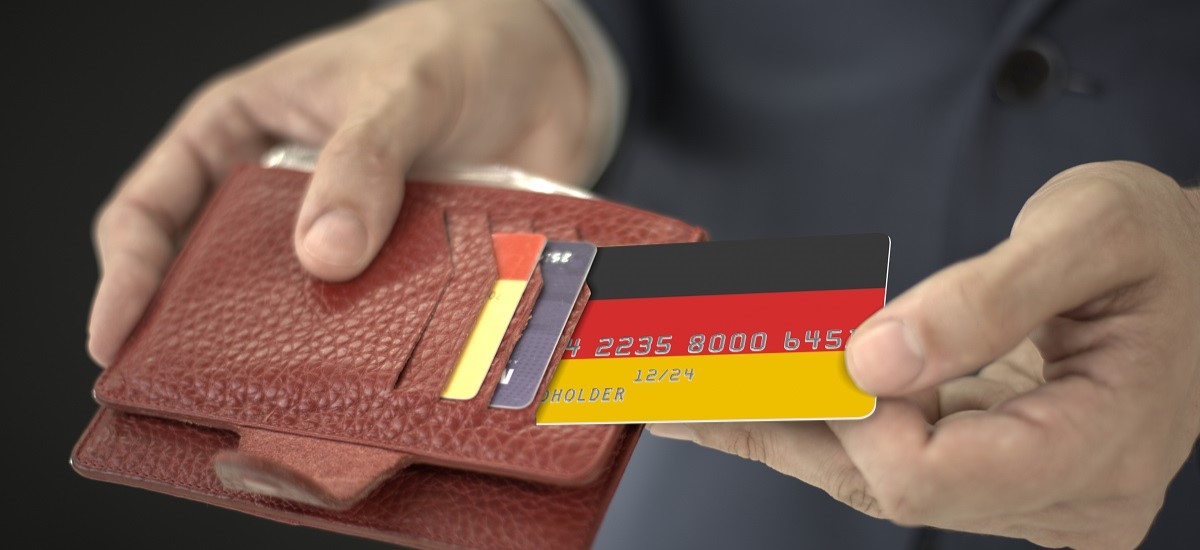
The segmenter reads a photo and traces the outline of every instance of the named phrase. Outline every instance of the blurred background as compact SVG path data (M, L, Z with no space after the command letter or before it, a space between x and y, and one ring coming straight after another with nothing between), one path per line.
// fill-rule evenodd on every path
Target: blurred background
M276 0L217 2L30 3L7 10L6 31L0 37L10 68L3 77L5 160L18 169L6 170L1 203L5 207L3 340L7 350L4 409L7 475L16 486L16 516L5 521L16 529L15 539L47 547L80 546L143 548L386 548L381 544L273 522L143 490L87 480L74 473L67 462L72 447L97 407L90 392L99 371L86 354L86 320L97 273L89 232L93 215L110 190L195 88L214 75L302 35L363 13L368 1L295 3ZM1041 128L1026 106L1000 106L993 115L1013 132ZM1060 163L1065 158L1091 159L1092 149L1073 149L1067 144L1058 158L1036 152L1033 167ZM684 202L652 197L640 196L641 201L681 217ZM1005 221L991 226L1005 228L1017 206L988 210ZM710 464L731 464L741 459L712 454ZM1022 181L1034 187L1054 170ZM1187 508L1176 507L1181 525L1190 519ZM738 236L739 227L724 227L722 237ZM687 120L680 120L673 130L687 134ZM1042 141L1030 139L1024 146L1036 148Z
M137 548L253 548L382 548L387 546L304 528L297 528L146 491L87 480L74 473L67 461L73 445L96 409L90 388L99 371L86 354L86 318L97 273L89 234L93 214L110 190L194 88L216 73L308 32L354 16L367 9L366 1L303 3L272 0L251 2L31 3L9 11L3 49L11 65L4 79L5 160L18 168L6 173L5 196L4 342L7 349L4 409L8 483L16 484L16 494L7 493L18 514L5 520L10 537L43 547L91 546Z

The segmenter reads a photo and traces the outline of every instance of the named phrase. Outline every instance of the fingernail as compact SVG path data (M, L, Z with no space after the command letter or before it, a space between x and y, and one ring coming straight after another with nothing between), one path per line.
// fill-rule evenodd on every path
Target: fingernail
M305 250L314 258L324 263L335 266L355 266L361 262L367 248L367 233L364 225L357 216L345 209L334 209L320 216L312 225L306 234L303 243Z
M654 424L648 425L647 429L652 434L659 437L678 440L691 441L695 441L695 431L690 425L681 423L665 423L661 424Z
M901 321L891 320L853 336L847 349L846 359L848 371L855 384L865 392L877 395L894 393L904 389L917 378L923 367L924 361L921 347L912 331Z

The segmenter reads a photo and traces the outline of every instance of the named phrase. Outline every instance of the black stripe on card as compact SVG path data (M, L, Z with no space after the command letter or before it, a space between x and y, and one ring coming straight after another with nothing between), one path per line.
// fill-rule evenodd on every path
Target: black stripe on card
M886 287L890 238L882 233L853 235L608 247L602 247L598 251L587 281L592 293L591 300L748 293L877 288Z

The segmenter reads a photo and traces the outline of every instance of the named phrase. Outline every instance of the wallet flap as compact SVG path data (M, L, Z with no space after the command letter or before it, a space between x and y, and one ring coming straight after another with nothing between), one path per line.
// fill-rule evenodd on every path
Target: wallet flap
M225 488L274 497L333 510L344 510L351 507L403 467L412 462L412 456L386 449L284 434L266 430L240 429L237 449L220 451L214 458L215 471Z
M230 490L217 478L211 466L212 456L237 445L237 434L164 419L127 414L103 408L95 416L72 453L72 466L85 477L163 492L291 524L298 524L420 548L468 548L484 550L520 550L534 548L582 550L590 546L640 433L641 426L617 426L619 436L613 451L602 458L603 470L594 482L577 488L535 484L507 478L421 465L404 468L347 511L321 509L271 497Z

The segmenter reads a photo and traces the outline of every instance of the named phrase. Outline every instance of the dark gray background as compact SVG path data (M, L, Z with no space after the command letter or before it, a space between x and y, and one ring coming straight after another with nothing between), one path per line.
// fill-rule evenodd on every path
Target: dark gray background
M88 227L96 207L190 91L213 74L297 36L360 12L366 2L293 3L269 2L190 2L135 5L49 3L7 10L4 51L15 66L4 77L5 160L17 168L6 172L4 301L8 376L3 418L16 443L7 445L6 471L16 488L17 518L6 518L12 536L40 545L200 548L264 546L274 548L374 547L373 543L280 524L140 490L85 480L71 472L66 457L95 408L89 392L97 371L85 354L87 310L96 276ZM722 54L736 51L741 38L716 33L689 35L684 30L739 21L742 28L761 28L779 17L745 2L666 4L677 27L653 28L657 54L640 56L664 81L644 79L657 93L635 108L628 139L605 192L703 224L719 238L858 232L871 216L848 217L838 226L822 216L794 216L797 201L777 200L770 218L759 216L749 200L677 200L700 192L750 195L769 186L774 193L860 196L832 183L868 181L881 162L858 162L933 141L846 130L799 142L777 140L780 162L763 162L757 134L743 124L764 120L784 133L817 129L802 122L824 120L802 110L790 111L801 123L789 123L757 98L787 89L789 57L766 58L756 65ZM927 232L946 242L920 248L912 236L897 239L896 287L912 283L935 263L968 254L1001 237L1024 197L1054 172L1078 162L1120 156L1150 162L1191 184L1196 182L1194 139L1177 139L1164 144L1134 139L1123 150L1110 147L1115 132L1087 131L1091 126L1062 125L1068 132L1035 132L1046 119L1108 120L1088 115L1109 100L1132 101L1142 97L1120 95L1144 81L1127 79L1102 95L1010 106L981 103L980 128L1007 129L995 145L983 131L951 142L950 152L995 154L995 158L963 158L924 146L932 173L946 172L939 181L958 184L953 199L967 208L939 209L948 219L902 213L904 219L942 223ZM626 501L654 505L654 497L678 500L691 489L712 503L708 515L654 515L654 534L634 528L608 532L600 541L620 547L699 539L709 546L735 539L746 545L745 533L708 522L730 539L707 538L704 529L689 529L730 508L817 491L738 458L651 438L638 450L645 468L632 468L622 491ZM1168 24L1195 27L1167 10L1151 11L1143 18L1112 12L1109 3L1065 3L1041 30L1069 46L1082 68L1163 68L1133 47ZM865 43L835 25L827 31L846 40L840 49L813 50L802 62L839 70ZM1139 103L1194 135L1195 102L1147 101ZM922 15L908 4L892 6L892 17L865 10L849 19L873 31L902 29L898 18ZM1160 523L1194 527L1195 500L1177 501ZM691 71L693 58L672 53L687 41L709 46L678 49L727 64L727 70ZM1196 73L1162 70L1174 79L1162 91L1184 96ZM789 526L795 508L779 507L759 522L768 527ZM730 83L741 83L731 98L756 109L738 111L715 101ZM609 523L638 526L635 507L614 508ZM831 140L849 157L796 154ZM999 202L989 185L1000 181L1025 187ZM691 457L683 467L653 469L655 457ZM986 91L990 69L965 60L981 79L967 83ZM832 121L837 114L825 103L796 103ZM796 526L788 530L788 542L820 544ZM880 112L900 118L922 114L892 108L880 94ZM1114 21L1119 30L1141 20L1141 32L1122 33L1096 24ZM989 20L973 6L959 6L986 29ZM758 39L801 40L805 36L762 32ZM845 537L853 531L817 525L826 537ZM1142 127L1142 118L1115 118L1114 126ZM951 24L968 38L988 38L973 28ZM1187 164L1152 162L1172 151ZM894 198L911 200L907 185L895 185ZM813 159L835 176L823 181L814 170ZM910 180L924 180L921 170L895 171ZM900 216L890 202L876 200L875 208ZM1143 3L1126 3L1121 8L1135 13ZM759 76L778 86L750 85ZM1006 8L1018 4L997 0L986 4ZM895 72L906 78L908 64L897 64ZM992 96L978 94L964 96L985 103ZM797 9L818 9L819 4L791 4ZM931 46L930 54L960 51ZM630 4L603 0L614 9ZM1197 468L1186 473L1194 485ZM961 547L980 547L972 538ZM833 513L854 514L833 505ZM645 68L630 62L635 75ZM862 110L847 101L847 112Z
M37 547L220 548L361 548L386 546L304 528L297 528L146 491L86 480L73 473L67 461L71 448L96 408L89 392L98 371L85 353L86 318L97 274L89 235L94 210L188 94L208 77L290 39L361 12L367 2L290 2L274 0L249 2L39 3L5 10L4 57L11 63L4 76L5 194L4 324L5 362L5 468L8 503L18 510L16 517L5 518L5 536Z

